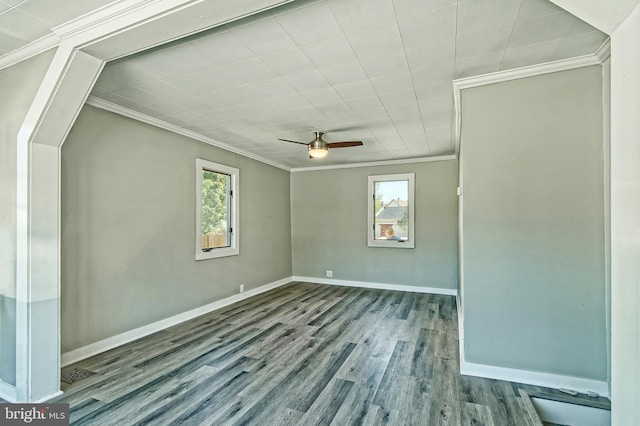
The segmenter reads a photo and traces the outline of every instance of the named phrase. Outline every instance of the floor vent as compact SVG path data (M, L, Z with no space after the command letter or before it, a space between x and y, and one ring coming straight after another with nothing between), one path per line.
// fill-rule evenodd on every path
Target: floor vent
M62 372L61 377L61 381L68 384L72 384L95 374L95 373L90 371L78 368L73 368Z

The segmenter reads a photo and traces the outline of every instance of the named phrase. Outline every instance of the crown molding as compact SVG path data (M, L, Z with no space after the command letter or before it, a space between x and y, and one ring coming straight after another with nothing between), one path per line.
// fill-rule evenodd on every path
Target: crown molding
M450 155L445 155L428 157L410 158L406 159L386 160L372 162L368 162L345 164L306 167L294 168L290 170L292 173L297 172L302 172L326 170L341 169L357 168L379 166L384 166L427 162L456 160L457 156L452 154Z
M519 79L537 76L595 65L602 65L603 60L610 54L610 44L607 40L598 50L595 54L586 55L577 57L502 71L474 76L453 80L454 103L455 115L455 155L458 156L460 151L461 125L461 115L460 94L461 90L476 87Z
M255 160L289 172L300 172L324 170L356 168L430 162L437 161L448 161L457 159L457 155L444 155L438 156L379 161L347 164L291 168L247 151L239 149L228 144L221 142L198 133L150 116L90 95L85 104L104 110L138 121L217 147Z
M133 110L93 96L91 96L87 99L86 104L138 121L202 142L243 156L286 171L291 171L291 168L252 153L245 151L195 132Z

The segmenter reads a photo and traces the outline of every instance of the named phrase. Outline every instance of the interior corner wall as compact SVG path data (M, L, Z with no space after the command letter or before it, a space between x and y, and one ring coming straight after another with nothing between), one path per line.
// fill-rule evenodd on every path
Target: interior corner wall
M294 276L324 278L327 270L333 270L333 279L339 280L424 287L456 290L458 283L457 243L458 220L457 216L458 198L456 192L458 181L458 160L448 160L397 165L294 172L292 176L292 210L293 266ZM367 213L368 175L406 173L415 172L415 249L367 247Z
M0 71L0 92L1 96L0 107L0 380L15 386L16 374L16 316L16 235L17 147L17 136L24 119L55 53L55 48Z
M240 283L248 290L291 276L290 176L288 172L224 150L90 106L85 105L62 148L61 267L61 349L64 353L207 304L238 293ZM240 172L240 255L231 257L195 261L194 245L195 231L195 158L200 158L238 168Z
M603 383L607 380L604 226L602 76L601 66L577 69L462 90L462 191L464 199L463 224L464 314L464 354L466 362L591 380Z

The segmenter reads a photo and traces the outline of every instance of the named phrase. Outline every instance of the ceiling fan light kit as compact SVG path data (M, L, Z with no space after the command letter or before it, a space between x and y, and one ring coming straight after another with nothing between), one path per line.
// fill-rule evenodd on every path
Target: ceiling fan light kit
M310 158L322 158L328 155L328 149L325 147L312 147L310 144L309 149L309 154Z
M350 141L327 143L322 138L325 132L319 131L314 131L314 140L308 143L304 143L285 139L279 139L279 140L292 143L307 145L308 149L309 157L313 159L319 159L327 156L329 148L339 148L359 146L363 145L363 141Z

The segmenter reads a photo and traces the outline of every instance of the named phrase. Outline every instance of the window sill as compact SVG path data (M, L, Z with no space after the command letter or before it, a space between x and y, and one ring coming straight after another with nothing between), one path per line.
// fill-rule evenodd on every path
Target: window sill
M205 252L202 251L196 254L195 259L196 261L226 257L235 256L239 255L239 248L220 248L218 249L212 249L211 251Z

